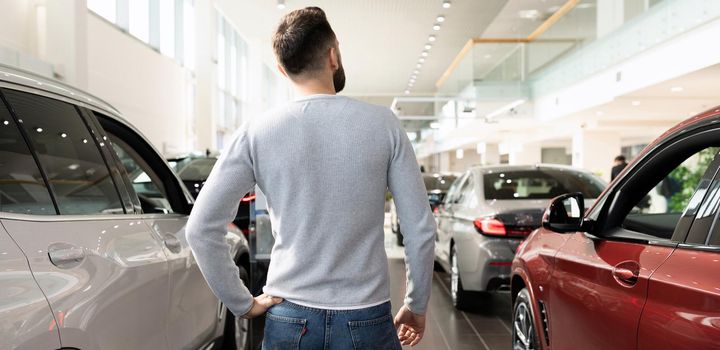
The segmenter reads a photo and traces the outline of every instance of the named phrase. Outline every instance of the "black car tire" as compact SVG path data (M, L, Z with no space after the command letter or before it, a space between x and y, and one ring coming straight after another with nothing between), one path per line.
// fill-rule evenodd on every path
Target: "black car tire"
M531 298L527 288L523 288L517 295L513 308L512 345L512 350L534 350L541 349L535 321Z
M457 261L457 251L455 246L453 245L450 258L451 260L451 294L453 305L456 309L461 310L466 310L470 307L471 299L471 292L464 290L458 268Z
M229 310L226 310L227 314L224 332L222 350L250 350L250 321L246 319L238 318ZM240 278L246 286L249 286L249 275L246 269L242 266L238 266Z

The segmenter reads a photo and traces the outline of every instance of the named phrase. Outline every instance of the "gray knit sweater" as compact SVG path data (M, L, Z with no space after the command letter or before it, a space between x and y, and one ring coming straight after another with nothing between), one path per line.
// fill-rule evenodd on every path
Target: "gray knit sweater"
M224 239L227 224L234 218L240 198L257 184L266 196L275 240L264 292L301 305L326 309L354 309L372 306L390 300L387 258L384 249L384 203L387 188L393 194L405 239L407 275L405 302L414 313L425 314L430 295L436 227L413 149L399 121L389 109L334 95L313 95L292 102L259 117L239 130L214 167L195 204L186 227L187 238L201 270L213 291L235 315L243 315L252 307L252 296L240 280Z

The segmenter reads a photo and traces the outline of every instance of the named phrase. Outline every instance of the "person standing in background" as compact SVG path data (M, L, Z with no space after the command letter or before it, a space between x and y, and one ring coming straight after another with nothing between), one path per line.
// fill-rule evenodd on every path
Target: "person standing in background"
M614 180L627 165L626 159L624 155L618 155L614 160L614 164L611 170L611 180Z
M197 199L187 224L186 235L199 266L213 292L238 317L252 318L266 314L263 349L400 349L401 345L417 345L424 335L426 313L431 289L436 229L418 164L411 143L396 116L389 109L336 95L344 87L345 81L338 40L322 10L316 6L289 12L282 19L273 36L273 47L280 71L289 79L301 98L268 112L241 127L214 167ZM240 198L257 184L266 196L275 240L263 296L253 297L243 284L225 242L226 226L235 216ZM407 277L404 304L393 319L391 312L388 267L384 244L385 195L388 188L394 197L405 238Z

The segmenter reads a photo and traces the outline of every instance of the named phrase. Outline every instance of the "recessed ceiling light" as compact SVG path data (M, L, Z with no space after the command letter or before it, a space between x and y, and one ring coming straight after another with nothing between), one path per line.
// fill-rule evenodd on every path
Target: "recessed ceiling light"
M440 127L440 123L438 122L434 122L430 123L430 128L435 129L439 129Z
M428 56L428 52L425 51L424 50L421 54L422 57L426 57Z
M404 92L405 95L406 93L406 95L410 93L410 90L406 89Z
M9 121L5 120L3 121L3 125L9 125Z
M420 63L416 64L416 68L418 68L418 69L422 67L422 65L423 64Z
M632 101L632 106L638 106L640 105L640 101Z
M437 22L441 23L445 21L445 17L443 15L439 15L436 19Z
M431 35L428 37L428 41L432 42L436 41L436 37L435 35Z
M419 73L419 69L418 71L417 69L413 71L413 74L416 75Z
M436 25L433 25L432 29L436 31L439 31L441 27L440 26L439 24L434 24Z
M285 4L285 0L277 0L277 8L281 10L284 9L285 9L286 5Z
M411 74L411 79L415 80L416 78L417 80L417 75L413 74L412 76Z
M36 132L40 133L44 131L43 130L41 127L37 127L36 130Z
M527 19L535 20L539 18L540 16L540 11L539 11L535 9L530 9L532 10L524 10L518 11L518 15L520 18Z
M424 57L420 57L422 58L419 58L419 62L422 63L424 63L426 59Z
M66 138L67 137L67 133L63 132L58 135L62 138Z
M425 44L424 48L427 50L430 50L432 47L432 45L430 44Z
M671 87L670 90L672 92L680 92L684 90L685 89L681 86L673 86L675 87Z
M449 0L445 0L444 2L443 0L442 7L446 9L451 7L451 2Z

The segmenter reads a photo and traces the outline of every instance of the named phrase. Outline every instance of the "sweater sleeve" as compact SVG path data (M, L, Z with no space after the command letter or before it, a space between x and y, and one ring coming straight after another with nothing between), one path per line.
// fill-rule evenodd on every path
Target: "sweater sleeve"
M392 131L394 143L394 148L388 171L388 186L396 206L402 232L404 237L407 280L405 303L411 311L417 314L425 314L430 295L432 278L436 229L436 224L431 212L425 187L414 151L405 131L394 116L395 123Z
M239 277L239 271L230 253L230 248L225 239L228 225L236 215L241 198L255 185L255 180L247 133L247 126L243 126L234 136L233 140L214 166L197 199L190 215L186 229L186 237L200 269L214 294L237 316L242 316L250 310L253 304L253 296Z

